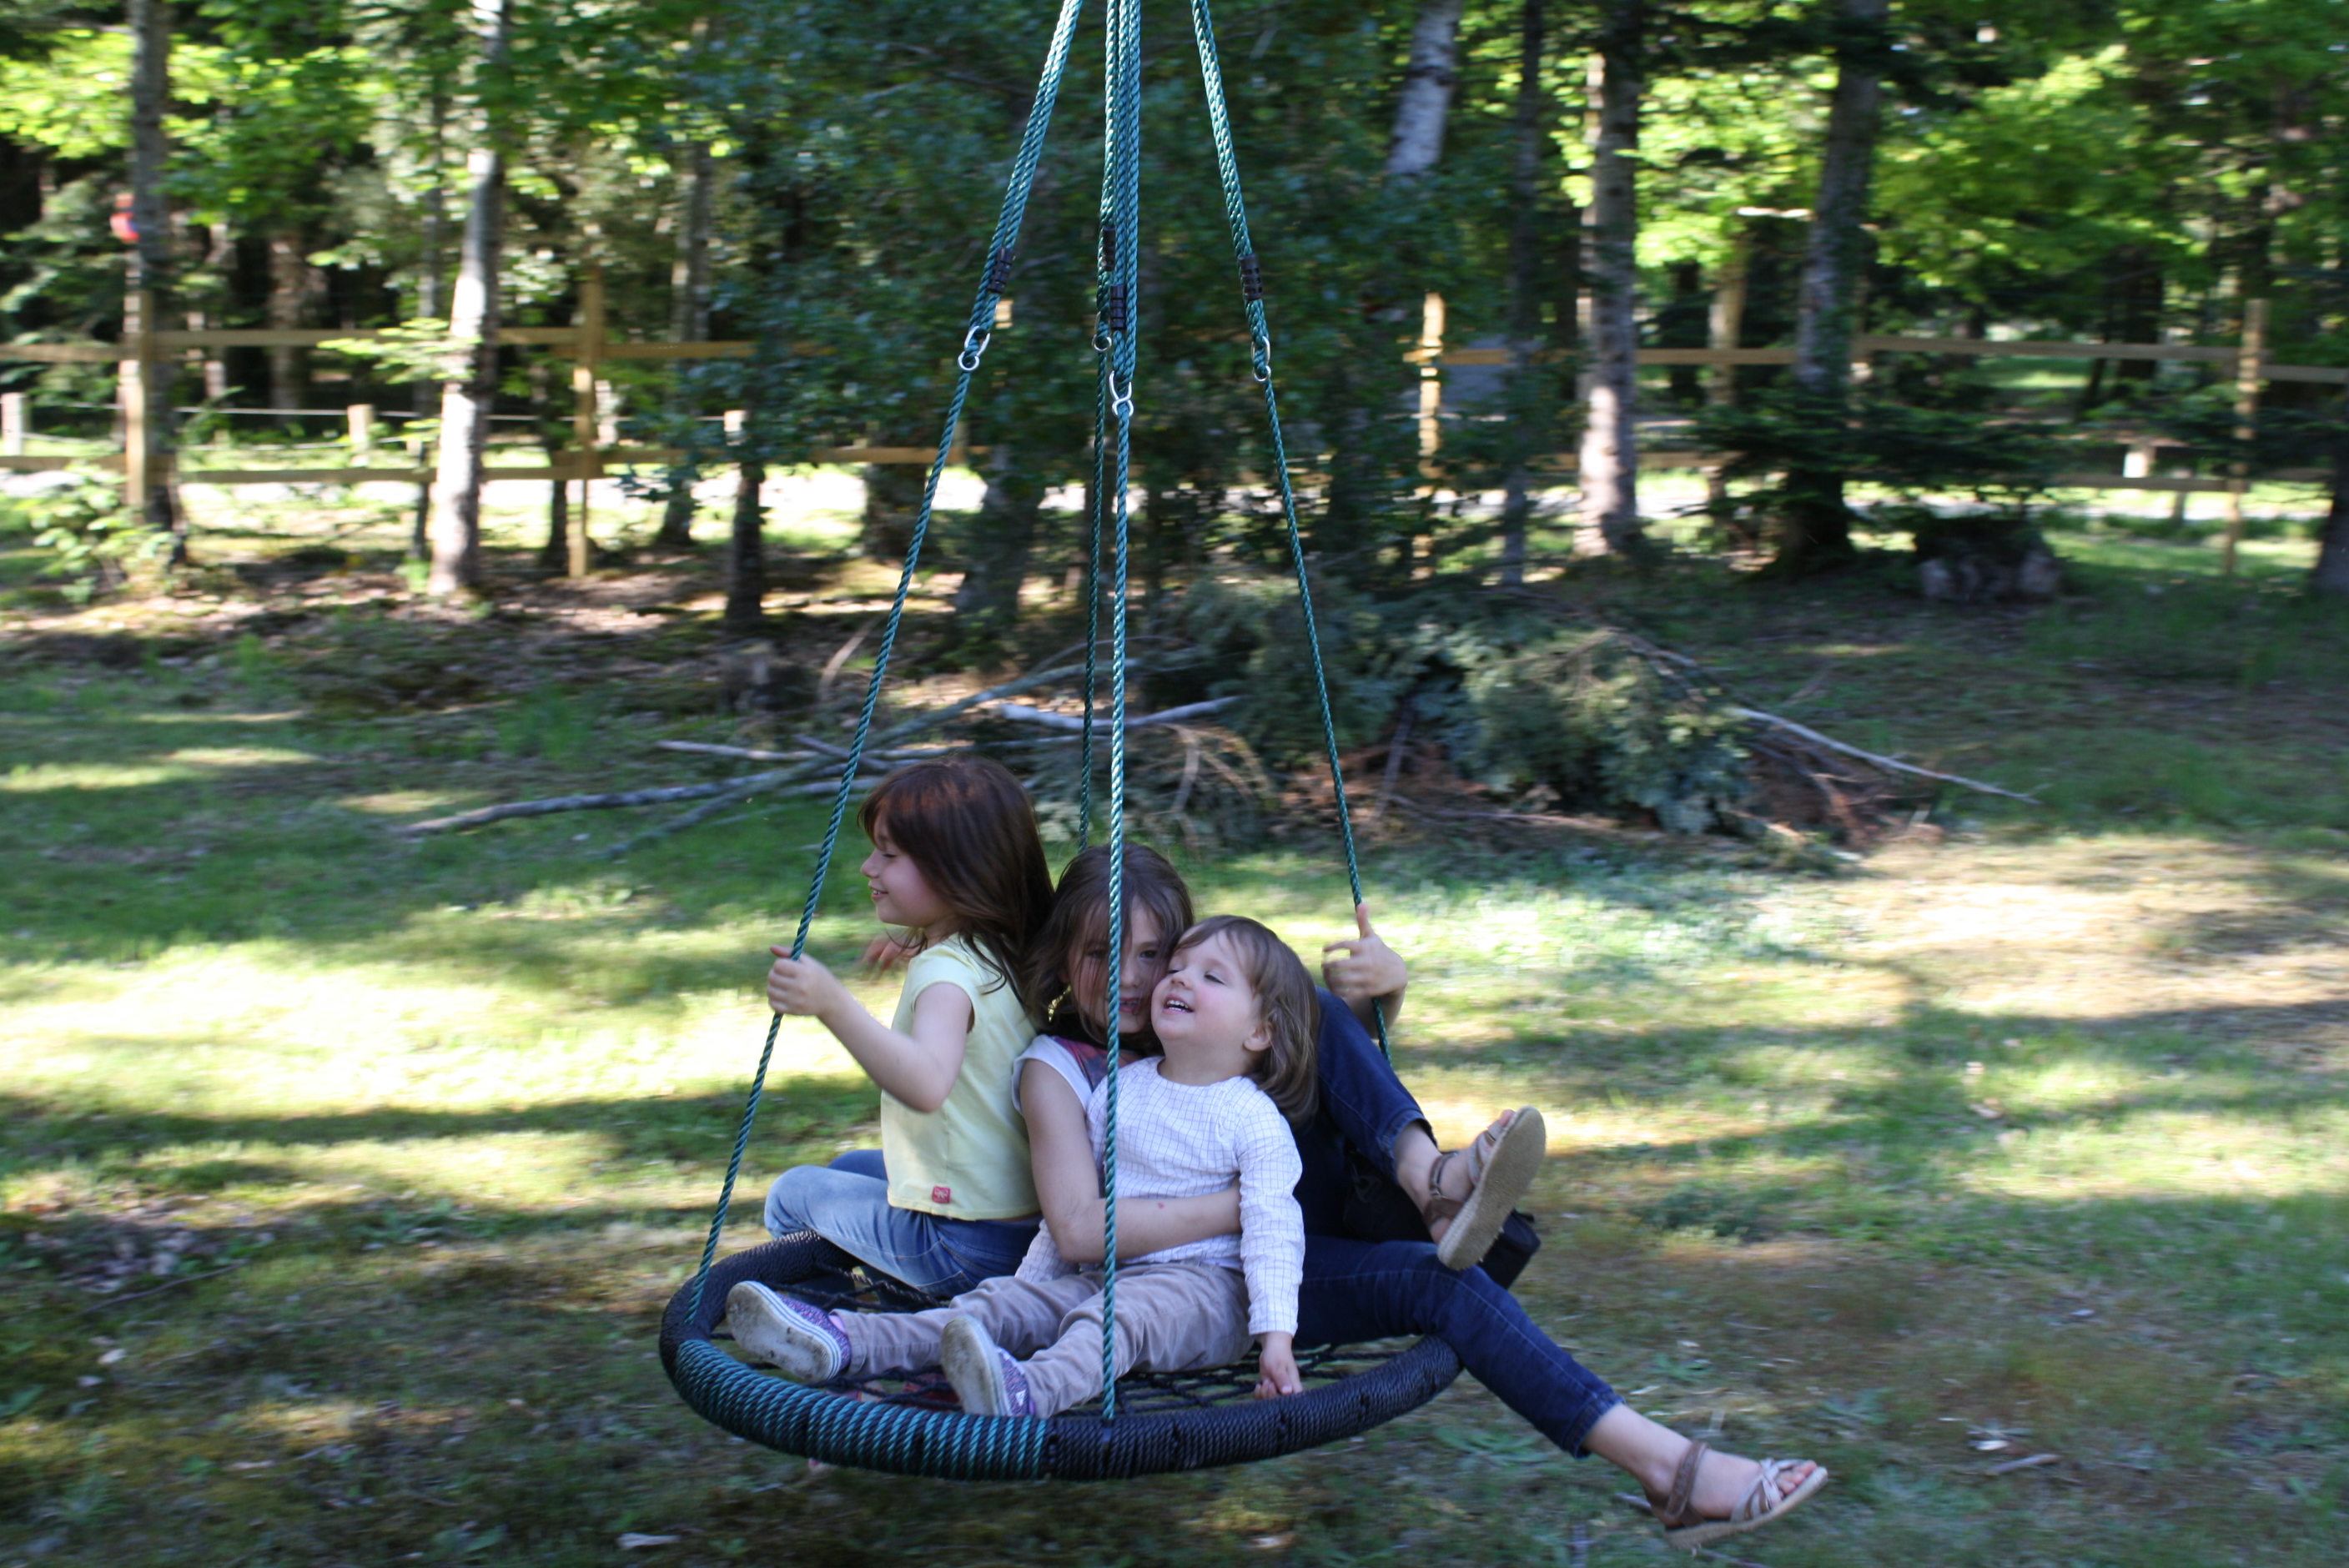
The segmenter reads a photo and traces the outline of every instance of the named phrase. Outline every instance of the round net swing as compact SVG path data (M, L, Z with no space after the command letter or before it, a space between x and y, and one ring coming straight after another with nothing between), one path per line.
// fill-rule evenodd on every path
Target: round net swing
M787 1236L718 1259L717 1252L777 1040L780 1015L771 1023L697 1270L667 1307L659 1343L664 1365L682 1398L702 1417L734 1435L784 1452L859 1468L955 1480L1112 1479L1268 1459L1353 1435L1419 1406L1454 1381L1461 1367L1450 1347L1431 1337L1400 1349L1298 1346L1305 1391L1276 1400L1255 1400L1253 1363L1204 1373L1114 1377L1118 1041L1110 1030L1105 1150L1104 1391L1096 1403L1046 1418L964 1415L942 1380L805 1387L760 1370L722 1349L716 1337L733 1285L751 1280L831 1310L917 1310L941 1304L864 1270L855 1259L812 1233ZM1096 387L1081 821L1090 825L1101 602L1111 605L1106 821L1110 850L1107 1016L1116 1017L1123 907L1129 459L1136 358L1141 91L1139 0L1106 0L1106 109L1097 281ZM802 954L848 806L962 408L989 340L1083 3L1062 0L1034 102L1015 160L957 361L958 372L791 953ZM1190 12L1250 339L1252 375L1263 389L1271 454L1319 701L1352 902L1363 900L1276 397L1261 274L1250 241L1207 0L1191 0ZM1098 575L1106 531L1112 571L1105 596Z

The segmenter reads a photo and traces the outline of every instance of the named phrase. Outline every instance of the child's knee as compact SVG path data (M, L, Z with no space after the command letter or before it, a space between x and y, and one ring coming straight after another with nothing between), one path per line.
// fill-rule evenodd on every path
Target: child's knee
M786 1171L774 1181L767 1191L764 1207L764 1224L771 1236L781 1236L815 1228L812 1222L808 1178L822 1175L822 1167L796 1167Z

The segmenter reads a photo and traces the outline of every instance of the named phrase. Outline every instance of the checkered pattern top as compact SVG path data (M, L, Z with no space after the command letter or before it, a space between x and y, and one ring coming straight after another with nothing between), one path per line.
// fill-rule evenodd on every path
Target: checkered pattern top
M1251 1078L1234 1078L1204 1087L1174 1083L1161 1076L1158 1058L1146 1058L1120 1068L1119 1197L1174 1198L1207 1195L1240 1184L1241 1234L1213 1237L1131 1259L1128 1263L1206 1262L1243 1270L1247 1283L1251 1333L1295 1332L1304 1246L1301 1213L1293 1192L1303 1171L1292 1133L1278 1107ZM1040 1227L1017 1274L1032 1281L1076 1272L1061 1256L1045 1227ZM1107 1089L1105 1082L1088 1099L1088 1122L1097 1162L1105 1143Z

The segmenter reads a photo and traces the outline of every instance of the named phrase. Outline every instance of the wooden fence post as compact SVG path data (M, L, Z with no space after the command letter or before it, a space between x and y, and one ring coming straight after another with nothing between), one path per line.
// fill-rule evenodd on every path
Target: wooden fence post
M597 371L603 356L605 319L604 276L600 262L590 262L581 282L579 321L573 373L575 470L581 480L578 501L568 542L567 574L574 578L585 576L589 563L589 496L594 480L601 475L598 419Z
M2263 298L2246 301L2237 366L2236 439L2248 442L2253 436L2260 396L2269 302ZM2230 577L2236 573L2238 546L2241 536L2243 497L2248 489L2249 464L2241 461L2233 465L2226 499L2223 572Z
M21 456L26 452L28 431L28 398L25 393L0 394L0 455Z
M374 428L376 409L373 405L347 405L346 411L349 447L354 460L362 460L370 457L374 447Z
M1441 294L1431 292L1424 296L1419 358L1421 362L1418 406L1418 433L1423 476L1433 478L1434 459L1440 449L1443 385L1440 363L1445 334L1445 302Z

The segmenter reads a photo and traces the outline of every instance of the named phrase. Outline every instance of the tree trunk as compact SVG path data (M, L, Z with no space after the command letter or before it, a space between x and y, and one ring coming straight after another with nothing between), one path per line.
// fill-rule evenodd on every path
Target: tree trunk
M1540 346L1540 298L1542 155L1546 143L1542 77L1546 21L1543 0L1522 0L1519 76L1515 108L1509 242L1509 452L1501 522L1498 581L1506 588L1523 584L1533 492L1532 466L1551 430L1549 385L1533 365Z
M450 315L450 335L462 359L442 387L439 461L433 494L428 591L442 595L476 590L481 583L480 528L484 459L497 376L498 291L504 177L500 128L485 104L475 124L476 145L468 153L469 204ZM506 0L471 0L481 36L481 73L485 78L503 69L512 26Z
M1578 548L1592 553L1618 553L1635 549L1640 542L1634 417L1637 393L1637 210L1636 160L1641 96L1640 57L1646 0L1609 0L1602 23L1599 54L1603 63L1598 125L1593 145L1590 269L1590 374L1579 459L1582 528Z
M430 181L424 197L421 225L421 263L415 314L418 318L439 321L443 308L444 268L446 97L436 85L430 103ZM429 530L433 488L429 480L419 485L408 553L409 561L425 562L429 556ZM419 417L433 414L439 386L427 378L413 384L413 408ZM416 454L420 463L425 449L419 446Z
M535 356L530 365L527 375L533 427L548 468L560 469L566 443L564 424L554 418L552 395L553 369L545 356ZM556 480L550 483L546 534L538 555L538 567L551 575L567 574L570 563L568 480Z
M299 232L280 232L268 236L269 285L266 305L266 321L271 330L286 331L301 328L309 269ZM299 409L305 403L300 348L287 344L272 344L266 351L269 407L279 410ZM281 416L281 421L289 428L298 428L298 421Z
M128 19L132 35L131 214L136 238L131 262L131 294L142 310L139 326L149 335L164 326L163 303L172 284L171 228L163 185L169 151L163 121L170 94L169 58L172 19L168 0L129 0ZM171 461L175 444L170 361L151 351L134 365L144 403L143 451L147 484L143 508L145 524L171 537L169 559L176 565L186 559L185 521Z
M2344 392L2339 419L2331 435L2332 490L2329 512L2320 535L2320 552L2312 572L2311 587L2319 593L2349 597L2349 392Z
M2124 246L2115 253L2109 263L2109 287L2115 303L2115 341L2136 344L2154 344L2161 341L2166 282L2158 257L2143 246ZM2160 366L2154 360L2121 360L2114 367L2114 379L2123 387L2150 385Z
M672 269L671 333L676 341L699 341L708 335L709 311L709 254L714 207L714 159L709 142L698 139L690 145L680 160L682 182L678 252ZM657 549L689 548L695 507L690 471L680 475L665 506L663 519L652 542ZM690 401L679 391L671 393L671 412L681 416L690 411Z
M1017 623L1019 594L1025 577L1046 488L1040 478L1019 465L1010 442L999 442L990 457L988 485L965 552L966 571L955 596L956 642L965 649L1003 644Z
M1847 420L1851 351L1858 283L1865 258L1865 221L1880 116L1880 84L1871 58L1882 42L1889 0L1841 0L1842 18L1848 30L1831 100L1819 187L1799 295L1793 384L1820 421L1833 427ZM1797 572L1850 558L1854 554L1842 470L1824 469L1788 473L1788 505L1776 564Z
M1458 30L1465 0L1423 0L1413 35L1411 52L1394 119L1386 170L1390 179L1412 180L1433 168L1442 153L1449 109L1457 80Z
M1715 350L1734 350L1741 345L1752 244L1751 232L1742 231L1733 238L1731 253L1719 271L1708 315L1707 346ZM1723 465L1716 463L1706 466L1707 508L1716 525L1743 547L1751 542L1737 537ZM1712 366L1704 386L1704 399L1707 409L1724 409L1734 405L1737 394L1737 366L1725 364Z
M757 628L762 622L766 577L763 552L763 511L760 497L764 479L763 461L746 454L738 465L738 489L726 558L724 622L730 627L745 630Z

